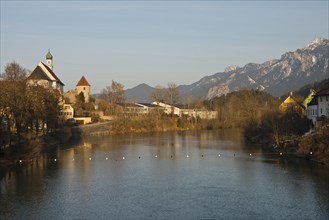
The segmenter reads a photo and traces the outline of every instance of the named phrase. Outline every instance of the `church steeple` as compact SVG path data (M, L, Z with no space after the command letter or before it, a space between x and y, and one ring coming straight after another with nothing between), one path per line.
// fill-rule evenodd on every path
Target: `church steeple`
M50 50L48 50L48 53L46 55L46 64L52 71L53 67L52 58L53 58L52 53L51 55Z

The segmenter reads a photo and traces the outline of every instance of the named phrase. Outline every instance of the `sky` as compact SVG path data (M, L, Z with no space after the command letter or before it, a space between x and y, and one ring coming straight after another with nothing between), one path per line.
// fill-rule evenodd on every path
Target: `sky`
M157 85L166 86L170 81L180 85L193 83L205 76L221 72L227 67L233 65L243 66L248 63L262 63L268 60L280 58L283 53L301 48L308 44L316 37L329 38L329 1L168 1L5 1L1 0L0 64L2 73L6 64L15 61L23 67L32 71L40 61L45 63L45 57L49 49L53 56L54 71L65 85L64 91L73 89L83 74L91 85L91 93L98 93L107 86L111 85L112 80L123 84L126 90L142 83L155 87Z

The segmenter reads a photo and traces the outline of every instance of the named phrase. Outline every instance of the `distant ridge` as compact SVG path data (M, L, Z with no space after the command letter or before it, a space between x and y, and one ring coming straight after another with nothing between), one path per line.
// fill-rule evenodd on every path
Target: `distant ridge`
M262 90L268 92L274 96L279 97L287 93L298 89L307 84L323 80L329 77L329 40L322 38L315 38L311 43L302 48L291 52L287 52L282 55L280 59L275 59L267 61L261 64L249 63L242 67L234 66L227 67L224 72L219 72L209 76L205 76L195 83L188 85L183 85L177 86L183 98L188 97L205 99L209 99L226 94L230 92L246 88ZM149 95L153 88L148 85L143 83L131 89L126 90L126 96L129 100L133 100L141 102L149 102ZM168 81L172 81L170 78Z
M137 86L130 89L125 90L125 94L127 101L132 102L136 102L149 103L151 102L150 97L150 95L154 88L144 83L138 85Z

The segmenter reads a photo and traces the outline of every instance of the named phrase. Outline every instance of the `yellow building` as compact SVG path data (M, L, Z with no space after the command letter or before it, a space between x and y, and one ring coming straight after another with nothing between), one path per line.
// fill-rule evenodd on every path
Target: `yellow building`
M280 104L279 109L281 111L293 110L304 114L305 112L305 107L301 104L303 103L299 102L297 98L293 96L293 94L294 93L290 92L290 95Z

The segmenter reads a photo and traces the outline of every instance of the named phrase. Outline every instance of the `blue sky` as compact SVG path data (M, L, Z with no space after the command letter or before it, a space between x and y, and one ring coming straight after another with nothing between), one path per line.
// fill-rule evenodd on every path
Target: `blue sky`
M259 63L278 58L286 51L292 51L302 47L309 43L316 37L329 38L328 12L329 8L328 1L185 1L38 1L1 1L1 36L0 40L1 52L1 73L5 64L15 61L25 68L33 70L39 61L45 62L45 56L49 48L53 56L54 71L65 84L65 91L73 88L83 74L92 86L92 93L96 93L110 84L112 80L122 83L128 89L144 82L152 86L161 85L165 87L169 81L178 84L190 84L205 76L223 71L227 66L234 65L242 66L250 62Z

